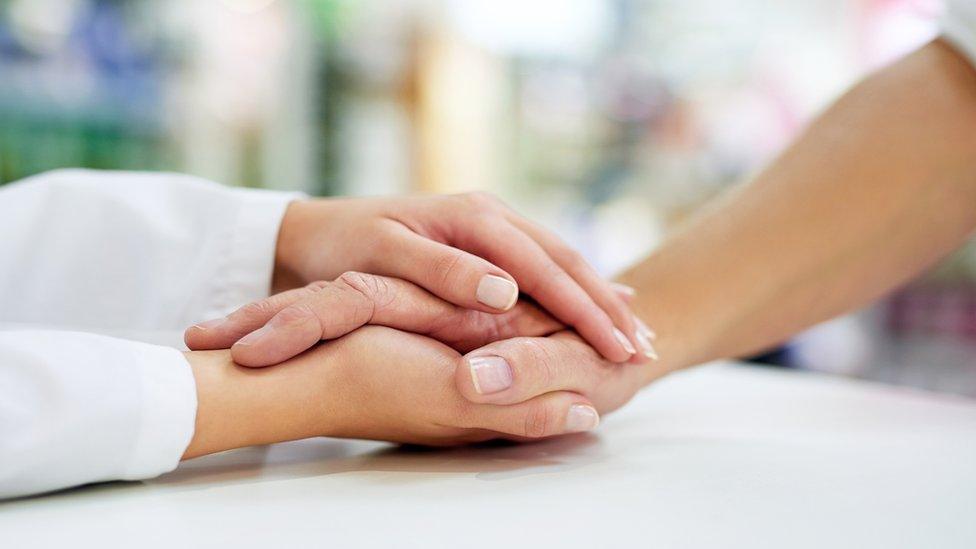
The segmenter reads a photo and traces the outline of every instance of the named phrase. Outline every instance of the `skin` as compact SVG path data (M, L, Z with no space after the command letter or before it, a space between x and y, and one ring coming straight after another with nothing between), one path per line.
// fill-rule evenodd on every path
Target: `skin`
M962 244L976 226L976 70L945 43L937 40L858 84L811 124L799 139L751 182L714 203L641 263L623 273L619 280L639 290L633 305L640 316L658 328L660 352L672 370L719 358L740 356L767 348L814 324L865 305L915 277Z
M491 439L532 440L596 427L600 413L613 411L632 397L645 370L631 365L624 367L603 359L589 344L533 304L522 301L505 314L494 314L457 307L406 281L361 273L347 274L334 283L317 283L305 288L284 292L242 308L231 316L245 331L312 295L325 291L336 310L359 316L355 319L337 314L328 325L316 322L308 333L317 339L324 328L329 334L346 333L269 369L240 366L228 350L186 352L197 382L198 406L195 434L184 459L239 447L319 436L365 438L436 446L477 442ZM468 368L465 389L456 389L461 353L501 339L510 344L498 352L508 359L519 382L512 390L490 395L482 404L464 396L475 392ZM600 367L583 370L552 368L552 379L541 376L537 367L546 352L543 346L551 346L552 352L586 356ZM187 332L188 342L201 338L213 345L234 341L240 332L213 330ZM594 423L583 427L566 424L571 405L591 407ZM576 391L601 385L595 403ZM379 325L417 332L412 334Z
M487 344L463 356L445 353L446 365L434 370L453 379L454 391L439 376L426 390L442 391L434 407L444 404L447 416L458 418L456 399L492 410L513 409L547 395L573 394L605 414L626 402L639 388L672 371L719 358L739 356L766 348L813 324L871 302L915 276L964 242L976 226L976 71L950 46L937 40L858 84L815 120L801 136L750 183L737 188L707 208L648 257L619 276L619 281L636 289L631 305L641 319L656 326L661 361L620 367L605 359L571 331L559 331L543 337L531 332ZM366 396L350 401L363 416L360 430L340 430L343 436L370 435L393 440L417 428L408 401L398 415L371 416L370 405L388 411L385 400L373 401ZM470 359L487 356L503 357L513 370L513 385L495 394L479 394L472 385ZM510 427L489 433L449 433L455 437L430 437L438 443L460 442L517 430ZM337 341L362 340L362 333L377 335L375 346L402 333L361 328ZM344 383L361 388L367 381L359 382L361 354ZM401 360L402 349L387 348L391 355L377 361L377 367ZM342 417L343 409L322 410L322 418L334 413ZM206 432L206 407L200 404L205 424L197 426ZM385 376L363 378L396 383ZM260 370L272 376L279 368ZM425 400L423 413L432 412ZM280 400L292 398L282 391Z
M510 407L471 403L454 390L455 367L461 356L456 351L429 338L382 327L367 326L337 340L327 342L274 368L254 369L235 365L228 351L192 351L185 354L196 378L198 399L195 433L183 459L240 447L320 436L372 439L437 446L475 442L497 438L527 440L565 434L570 406L594 406L586 397L569 391L550 391Z
M304 350L323 340L335 339L367 324L385 326L428 336L464 353L491 342L512 337L549 335L565 327L533 303L520 300L508 311L498 314L463 308L443 300L416 285L399 279L348 271L334 281L316 281L304 287L286 291L244 306L227 316L227 321L210 328L190 327L184 335L189 348L197 350L232 348L232 355L239 365L250 366L281 363L294 355L296 349ZM274 335L253 343L241 338L264 326L275 329ZM256 358L256 362L239 359L245 347L247 359Z
M643 368L643 375L628 380L640 387L668 373L711 360L746 355L765 349L816 323L867 304L914 277L961 245L976 227L976 70L943 41L936 41L862 81L816 119L798 139L753 180L711 204L648 257L623 273L617 280L636 289L631 304L639 317L655 326L661 361ZM551 344L552 337L518 339L487 344L461 361L456 379L459 390L473 402L492 402L501 395L478 395L462 372L470 357L505 354L521 342L543 347L531 368L546 371L552 387L570 387L597 403L622 394L618 385L603 383L600 377L574 385L561 381L605 369L607 364L594 355ZM503 400L516 403L518 395Z
M871 302L914 277L961 245L976 227L976 70L947 44L937 40L857 85L814 121L801 137L753 180L711 204L647 258L623 273L617 280L636 289L632 304L639 317L656 326L661 361L644 368L644 375L630 381L642 386L670 372L716 359L741 356L765 349L812 325ZM562 371L549 378L567 378L607 367L598 357L545 343L553 338L532 338L491 343L465 357L501 354L520 341L544 346L534 369ZM596 380L571 387L599 404L606 394L616 395L620 388ZM455 379L461 392L473 402L490 402L494 397L472 392L469 380L459 373Z

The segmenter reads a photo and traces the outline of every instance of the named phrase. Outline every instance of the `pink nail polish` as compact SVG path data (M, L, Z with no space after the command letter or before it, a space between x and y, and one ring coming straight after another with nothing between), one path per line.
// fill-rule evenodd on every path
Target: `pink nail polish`
M647 338L653 341L657 339L657 333L649 327L639 318L635 316L634 318L639 329Z
M214 319L192 325L194 326L192 327L203 331L216 328L224 324L227 320L226 316L224 318Z
M618 328L614 327L613 330L613 334L616 339L623 349L631 355L636 354L636 350L633 345L627 337Z
M516 284L509 280L495 275L484 275L480 281L476 293L477 301L488 306L499 310L506 311L512 308L518 299L518 288Z
M490 394L502 391L510 387L513 382L513 375L511 367L504 358L496 356L469 357L468 362L474 387L478 394Z
M610 285L616 292L632 297L636 295L636 289L630 286L621 283L611 282Z
M573 404L570 408L565 421L564 428L564 432L579 432L592 430L598 426L599 422L599 416L596 410L591 406L579 404Z
M647 336L641 331L637 331L636 337L641 348L644 356L653 360L658 360L659 358L657 353Z

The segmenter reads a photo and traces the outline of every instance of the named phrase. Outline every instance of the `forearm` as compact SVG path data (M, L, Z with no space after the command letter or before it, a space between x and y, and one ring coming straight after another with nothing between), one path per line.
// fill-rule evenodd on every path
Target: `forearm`
M938 41L862 82L817 119L799 140L748 185L734 191L699 216L646 260L624 273L620 280L639 289L635 308L660 332L660 353L673 369L721 357L737 356L767 347L810 325L865 304L911 278L959 245L976 225L976 74L968 63Z
M327 404L322 397L323 384L328 383L329 355L320 354L315 361L301 357L272 368L255 369L238 366L232 361L229 351L197 351L184 353L192 368L197 388L197 412L194 435L182 458L188 459L235 448L293 440L326 434L329 415L325 408ZM324 375L317 375L309 369L320 369Z

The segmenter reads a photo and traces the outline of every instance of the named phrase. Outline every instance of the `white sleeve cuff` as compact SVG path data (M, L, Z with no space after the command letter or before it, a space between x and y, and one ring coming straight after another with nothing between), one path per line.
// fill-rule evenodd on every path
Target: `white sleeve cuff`
M196 386L192 371L182 353L170 348L77 332L13 330L0 332L0 498L39 493L93 482L150 478L176 468L194 433L197 404Z
M131 480L155 477L176 468L180 461L194 434L197 400L195 380L189 365L181 352L170 348L145 345L133 354L131 368L138 370L137 376L141 386L140 414L131 452L120 474L120 479Z
M249 189L233 189L232 194L239 204L233 224L228 233L224 256L218 267L217 279L211 287L209 299L213 309L208 317L226 314L243 304L267 297L271 287L278 233L287 207L292 201L304 198L303 194Z

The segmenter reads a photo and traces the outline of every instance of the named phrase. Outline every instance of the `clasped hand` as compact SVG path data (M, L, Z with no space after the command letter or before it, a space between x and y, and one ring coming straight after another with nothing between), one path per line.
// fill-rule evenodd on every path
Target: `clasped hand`
M478 194L397 199L314 200L294 203L288 209L279 234L274 277L275 296L243 306L225 318L203 322L188 329L184 337L190 350L230 349L233 361L259 375L272 370L289 371L304 380L301 389L282 398L300 402L307 417L302 428L283 438L321 435L437 445L471 442L496 438L531 439L593 429L604 414L626 403L641 386L664 372L651 343L655 334L630 312L628 289L606 282L574 251L553 234L517 215L492 197ZM270 433L262 441L278 440Z

